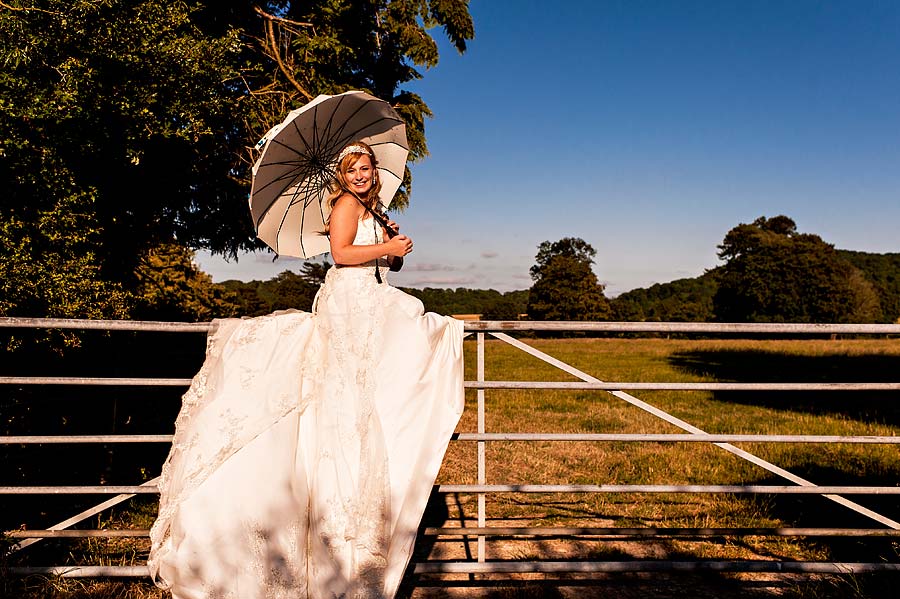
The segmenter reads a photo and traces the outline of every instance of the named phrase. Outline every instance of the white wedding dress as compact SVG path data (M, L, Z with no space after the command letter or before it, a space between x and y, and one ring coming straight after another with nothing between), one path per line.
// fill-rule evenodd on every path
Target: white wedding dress
M160 513L151 531L152 548L148 565L155 583L170 589L175 599L226 598L243 599L270 598L393 597L409 561L421 517L450 437L463 409L462 322L424 311L420 301L374 278L374 265L331 268L310 312L287 311L256 318L218 320L209 336L206 361L183 399L173 445L160 479ZM355 245L372 244L381 238L370 218L359 220Z

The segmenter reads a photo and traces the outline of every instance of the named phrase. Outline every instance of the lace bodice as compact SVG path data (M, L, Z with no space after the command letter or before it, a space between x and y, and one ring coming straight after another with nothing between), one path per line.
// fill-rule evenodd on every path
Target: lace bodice
M360 217L357 223L357 229L353 245L374 245L383 242L383 230L370 215L364 218ZM330 276L352 276L369 277L375 280L374 274L376 261L374 260L358 265L336 265L328 271ZM387 273L389 269L389 263L385 257L380 257L377 262L382 280L387 283ZM326 283L329 277L326 276ZM332 271L336 274L331 275Z
M383 231L371 215L364 217L358 219L356 235L354 239L354 245L372 245L383 242Z

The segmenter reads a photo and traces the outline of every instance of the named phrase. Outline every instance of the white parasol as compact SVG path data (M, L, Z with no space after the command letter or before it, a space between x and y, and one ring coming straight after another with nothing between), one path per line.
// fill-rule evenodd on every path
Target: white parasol
M388 206L402 181L408 153L405 123L388 103L361 91L350 91L335 96L321 95L302 107L290 112L285 120L271 129L258 144L262 153L253 168L253 179L250 198L250 209L258 237L280 255L308 258L329 251L329 239L324 233L325 223L330 212L326 200L330 192L328 186L333 177L338 153L352 141L363 141L373 149L382 186L379 198L384 207Z

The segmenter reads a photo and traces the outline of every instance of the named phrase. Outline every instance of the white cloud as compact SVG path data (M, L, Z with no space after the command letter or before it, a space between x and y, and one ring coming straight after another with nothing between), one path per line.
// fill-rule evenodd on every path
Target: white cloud
M289 256L278 256L276 260L276 254L269 252L255 252L252 254L252 262L260 264L296 263L302 260L298 258Z
M414 263L404 267L405 272L425 272L448 271L453 271L457 269L451 265L432 263Z
M461 286L473 284L477 282L477 278L473 277L436 277L422 277L411 281L407 284L411 286L428 285L454 285Z

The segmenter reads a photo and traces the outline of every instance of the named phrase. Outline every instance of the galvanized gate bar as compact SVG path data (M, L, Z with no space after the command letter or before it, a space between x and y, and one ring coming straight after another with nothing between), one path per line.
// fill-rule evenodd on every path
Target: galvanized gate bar
M826 494L900 495L900 486L836 486L792 485L787 486L773 485L607 485L573 484L540 485L528 484L516 484L464 485L438 485L437 490L444 493L699 493L758 494L762 493L775 494L813 495Z
M690 443L723 442L786 443L815 443L882 444L900 444L900 436L865 436L815 435L766 435L744 434L648 434L638 433L633 434L623 433L487 433L483 434L469 433L456 433L454 439L460 441L551 441L568 442L572 441L611 442L686 442Z
M49 530L62 530L79 523L107 509L134 497L134 494L122 494L111 498L101 503L79 513L50 527ZM23 549L42 540L41 538L32 538L20 542L10 548L10 553L14 553ZM140 487L147 487L156 489L156 484L159 480L158 476L142 484Z
M900 436L890 436L790 435L720 434L654 434L602 433L454 433L452 440L457 441L508 441L513 442L536 441L583 442L681 442L696 443L719 442L792 443L900 444ZM110 443L132 443L171 442L173 435L31 435L27 436L0 436L0 445L19 444Z
M477 332L477 353L476 376L478 382L483 382L485 378L485 336L484 332ZM482 441L477 442L477 482L481 485L486 484L486 444ZM485 424L485 389L477 389L477 430L478 434L486 433ZM477 519L479 527L484 527L486 523L486 497L484 493L479 493L477 497ZM486 557L485 536L478 536L477 545L477 562L484 562Z
M21 538L25 539L34 538L92 538L96 537L103 538L118 538L122 537L131 538L149 537L149 529L71 529L69 530L21 530L9 531L1 533L8 538Z
M900 495L900 486L827 486L805 485L796 486L762 485L612 485L566 484L544 485L522 484L503 485L499 484L452 484L450 485L435 485L434 489L439 493L473 493L477 494L494 493L728 493L732 494L739 493L799 494L808 495L831 494ZM24 495L43 494L56 495L79 494L151 494L159 492L155 486L132 486L97 485L93 486L8 486L0 487L0 495Z
M690 383L668 382L601 382L597 383L573 382L495 381L465 381L463 387L478 389L538 389L561 390L673 390L696 391L900 391L900 383L718 383L710 382ZM101 377L15 377L5 376L0 378L0 384L18 385L125 386L189 386L192 379L178 378L123 378Z
M733 572L788 573L855 574L882 572L900 572L900 564L890 563L752 561L690 561L636 560L631 561L511 561L469 562L433 562L417 563L413 570L415 574L481 573L486 574L531 573L610 573L633 572ZM47 566L43 567L12 567L7 570L14 575L51 575L63 578L116 577L146 577L150 574L146 566Z
M192 379L176 378L122 378L100 377L0 377L0 384L19 385L74 385L117 386L182 386L186 387L190 385Z
M145 566L53 566L11 567L6 570L11 574L21 576L43 575L56 576L63 578L95 578L99 577L120 578L149 577L149 568Z
M644 528L630 527L436 527L424 529L422 534L426 536L459 536L488 535L495 537L586 537L590 536L624 538L643 538L651 540L656 537L712 537L735 536L763 536L786 537L800 536L809 537L900 537L900 530L890 529L820 528L660 528L648 527Z
M159 321L71 319L16 317L0 317L0 328L31 328L54 329L104 330L127 331L156 332L170 332L174 333L187 332L205 333L212 329L212 323L165 322Z
M158 493L157 486L131 485L96 485L90 486L6 486L0 487L0 495L32 495L36 494L51 495L94 494L153 494Z
M658 561L637 560L633 561L510 561L481 563L473 562L428 562L415 564L415 574L438 573L599 573L628 572L740 572L855 574L878 572L900 572L900 564L890 563L814 562L754 561Z
M0 445L21 444L51 444L74 443L78 444L87 443L136 443L159 442L171 442L174 435L87 435L67 436L63 435L53 436L46 436L33 435L29 436L6 436L0 437Z
M828 335L835 334L900 334L900 324L821 324L799 323L703 323L681 322L604 322L568 321L464 321L464 331L555 331L675 333L708 333L741 334L751 333L774 334ZM0 328L33 328L99 330L173 332L208 332L212 327L212 323L69 319L17 317L0 317Z
M695 391L896 391L900 390L900 382L890 383L866 383L862 382L852 383L792 383L788 382L768 383L733 383L699 382L695 383L673 382L554 382L523 381L467 381L464 387L480 389L541 389L564 390L672 390Z
M589 383L601 383L602 381L549 355L503 333L492 333L493 336L517 348ZM748 452L727 443L716 443L715 445L731 453L799 485L815 487L815 484ZM694 434L707 434L706 432L647 403L622 391L610 391L611 394L682 429ZM900 529L900 523L843 497L832 495L822 495L833 501L891 528Z
M572 331L608 333L700 333L745 334L816 335L852 334L883 335L900 334L900 324L826 324L804 323L720 323L698 322L606 322L580 321L466 321L465 330L490 332L533 331L567 332Z
M429 527L419 532L424 536L455 537L488 535L495 538L516 537L595 537L640 540L653 540L658 537L741 537L745 536L764 537L900 537L900 531L892 529L814 528L637 528L615 527ZM149 536L149 529L87 529L65 530L35 530L6 531L2 534L8 538L145 538Z

